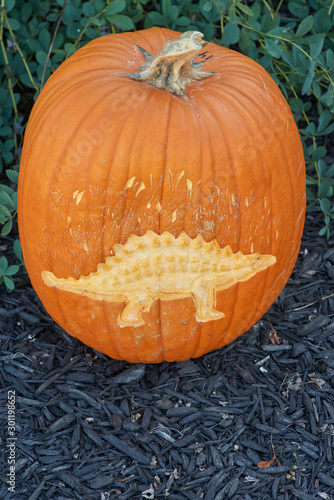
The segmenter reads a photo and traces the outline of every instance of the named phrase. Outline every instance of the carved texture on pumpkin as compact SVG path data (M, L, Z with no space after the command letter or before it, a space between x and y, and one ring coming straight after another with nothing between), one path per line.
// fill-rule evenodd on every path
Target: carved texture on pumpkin
M89 186L84 190L82 186L69 196L58 190L50 194L51 201L47 231L42 233L40 249L48 248L48 253L40 250L44 270L52 268L55 275L70 275L76 278L94 271L98 262L104 262L105 256L110 254L115 243L125 244L130 234L143 235L148 228L159 234L162 220L164 229L177 237L183 229L193 239L199 232L205 241L216 239L221 248L230 244L234 252L240 250L245 254L258 251L262 254L270 253L272 227L276 228L273 238L275 242L281 238L285 230L279 215L273 214L266 198L256 198L251 190L244 199L236 192L232 192L227 189L220 190L214 183L208 183L204 189L200 182L189 181L182 170L173 175L169 172L167 185L163 186L163 177L155 178L151 175L151 183L144 185L140 178L132 177L125 184L123 188L115 193L109 188L101 190L99 186ZM247 235L241 236L241 227L248 228ZM95 210L95 206L101 206L100 214ZM88 272L83 273L82 268L88 268ZM78 196L84 191L78 204ZM100 250L100 255L96 255L96 249ZM64 218L63 213L71 214Z

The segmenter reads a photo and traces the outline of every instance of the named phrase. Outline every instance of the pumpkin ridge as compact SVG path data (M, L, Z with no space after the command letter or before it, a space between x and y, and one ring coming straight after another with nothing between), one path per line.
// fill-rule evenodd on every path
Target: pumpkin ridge
M89 115L91 115L95 107L98 107L101 103L106 97L110 92L109 90L94 103L94 107L89 109L89 110L82 118L80 122L74 130L72 129L69 137L66 143L64 148L65 150L79 130L82 123L88 120ZM108 319L108 316L105 310L105 306L103 303L102 305L104 316L104 320L108 330L111 344L116 352L116 355L120 357L120 353L114 340ZM54 291L55 300L63 317L63 321L67 324L67 318L66 313L61 305L61 302L57 293ZM62 174L59 168L55 172L53 178L50 182L50 190L53 191L53 186L54 186L60 183L56 180L61 177ZM47 254L47 260L52 263L53 257L50 251ZM81 172L81 177L80 181L84 186L85 182L83 179L84 177L84 172ZM50 206L47 215L47 220L50 220ZM66 115L67 110L65 107L64 112ZM79 86L84 88L84 83ZM85 173L85 177L87 177L87 170ZM71 90L78 90L76 88ZM88 213L88 219L89 217L89 211ZM67 98L69 95L67 93Z
M266 110L260 106L258 101L251 96L247 96L240 88L236 90L241 93L247 99L251 101L253 106L256 107L257 111L253 117L252 115L252 123L256 121L257 128L261 128L259 121L259 115L260 117L262 112L268 121L266 122L270 122L270 118L267 114ZM256 291L256 295L263 296L264 291L267 286L269 267L264 272L264 277L261 283L261 291L259 286ZM267 182L265 183L271 185L272 180L271 177L271 173L268 169L264 162L263 156L259 155L262 168L262 174L261 178L265 179L269 171L270 179L270 183ZM271 224L271 237L269 238L270 248L268 251L269 255L273 253L272 249L273 241L272 228L273 226ZM265 196L270 196L270 201L269 206L272 206L272 201L271 190L269 189ZM258 306L253 313L252 321L256 316L258 312ZM235 312L234 310L231 317L231 323L232 323ZM240 114L242 114L246 111L241 107ZM257 303L260 301L256 300L253 302ZM246 119L244 123L248 123ZM249 130L247 135L250 135ZM272 99L272 94L270 96ZM247 129L247 126L244 127Z
M47 100L43 102L43 106L49 109L46 114L43 107L38 110L39 114L37 116L37 112L31 115L31 120L33 120L29 122L29 128L35 128L35 133L33 137L34 141L42 131L45 124L49 119L54 109L56 109L59 104L59 101L65 98L69 98L70 100L71 93L75 93L79 89L87 84L87 81L86 81L78 86L77 83L73 83L73 89L72 87L68 93L68 89L64 89L64 92L61 94L57 94L53 101L51 103L52 106L51 111L49 108L50 104ZM109 89L104 96L100 98L101 102L111 92ZM120 89L125 85L119 85L116 89L112 89L112 91L116 91ZM45 114L45 118L42 122L39 115L43 115L44 112ZM34 127L34 120L39 124L38 128ZM92 78L89 83L94 83L96 80L96 78ZM68 113L67 112L66 107L64 110L64 114ZM62 87L64 82L59 86ZM49 88L47 92L49 95ZM78 124L78 128L81 126ZM60 114L57 118L59 118ZM59 91L59 89L56 90ZM98 102L95 103L98 104Z
M269 267L263 272L264 276L261 285L257 286L256 295L263 297L264 292L267 286L268 277L268 273ZM261 178L266 179L268 174L268 170L267 165L265 165L264 159L262 155L259 155L262 168L262 174ZM258 108L260 108L258 101L253 103L257 110L258 110L258 114L254 118L257 128L260 128L261 126L259 122L259 118L260 114L263 110ZM272 223L271 226L271 236L269 239L270 249L269 253L272 253L273 238L272 231ZM272 206L272 200L271 189L269 189L267 194L266 192L266 196L270 197L270 201L269 206ZM258 309L255 305L255 310L253 313L253 319L257 315ZM270 183L265 183L271 186L272 180L271 172L269 170L270 179ZM234 314L234 311L232 316L231 321L232 322ZM259 291L261 287L261 292Z
M220 120L216 113L216 107L214 106L214 102L210 101L206 101L205 106L206 110L208 110L213 119L218 126L217 128L222 131L222 126L225 130L226 126L225 121ZM222 134L222 138L226 147L228 154L229 159L233 166L233 149L230 144L228 140L228 134L224 133L226 134ZM238 291L238 283L236 283L233 293L237 301ZM234 188L237 193L237 186L236 177L237 176L233 175L234 184ZM226 325L226 331L228 331L230 324L232 320L232 316L230 320ZM240 226L241 222L239 217L239 231L241 235ZM229 292L232 293L232 291Z
M164 159L162 169L162 180L167 178L166 172L167 166L167 153L168 143L169 131L171 120L172 107L173 103L172 100L172 96L173 95L169 94L168 105L168 114L165 125L166 129L165 132L165 136ZM164 336L163 320L163 316L162 312L163 306L161 301L159 298L158 303L158 311L160 320L158 321L159 337L162 353L165 358L166 349L167 345ZM166 186L166 182L162 181L162 187L160 193L160 205L162 206L164 202ZM159 234L163 233L162 232L162 216L160 211L158 216Z
M203 341L203 331L201 322L200 321L195 343L193 340L193 346L192 350L191 357L195 356L200 346ZM200 168L200 179L196 187L198 190L198 197L199 205L203 205L203 197L206 195L203 193L204 173L204 169ZM206 159L204 157L204 149L202 141L202 134L198 134L199 136L199 153L198 164L201 165L205 164ZM198 131L203 129L203 121L198 119L197 120L197 113L193 118L194 125ZM210 157L210 164L214 163ZM191 103L192 107L194 106L192 98ZM198 107L195 103L195 109L198 110ZM201 228L202 230L202 221L200 223Z
M138 111L140 115L140 119L136 125L135 133L131 135L131 141L133 145L135 144L138 136L141 129L141 123L145 124L146 118L147 120L146 114L150 114L150 107L151 101L154 101L154 94L147 93L145 100L142 101L140 107ZM134 156L132 148L129 154L126 171L125 178L130 179L135 176L136 170L137 167L133 159ZM120 225L120 230L118 238L118 242L128 237L126 227ZM107 183L109 187L112 183L112 177L113 171L112 167L113 163L112 161ZM128 199L126 199L124 203L125 208L127 205ZM131 114L126 118L131 120ZM122 136L120 132L119 137ZM134 181L139 180L135 178ZM124 126L126 127L126 123Z
M108 189L112 184L112 177L114 170L115 153L119 145L119 140L122 135L122 131L123 130L119 129L117 138L116 142L116 146L111 157L108 167L109 167L109 171L105 181L106 186L103 203L103 207L104 207L102 212L105 219L107 205L106 201L108 196ZM121 350L118 346L116 341L114 337L112 328L108 319L107 303L102 300L103 308L103 314L105 322L107 325L109 336L111 340L111 343L117 353L118 358L122 360ZM108 246L106 240L107 235L105 231L102 235L102 239L101 246L103 252L105 252ZM118 237L118 241L122 241L124 234L124 227L121 223L119 227ZM131 154L128 163L127 174L124 174L125 178L130 179ZM141 103L141 107L145 109L149 109L149 106L144 106L147 100L147 96L144 101ZM126 118L124 125L124 128L126 128L126 123L131 117L130 113ZM124 85L124 82L117 87L117 90L121 90ZM126 206L127 200L126 197L124 201L124 206ZM137 355L137 362L141 361ZM137 128L137 133L139 130L139 125ZM122 301L126 300L124 296ZM143 114L141 112L141 117Z
M280 144L280 150L283 154L283 163L289 166L289 172L293 169L290 159L287 154L285 142L280 134L276 134L276 139ZM257 103L254 102L265 117L269 124L272 120L272 116L267 108L260 107ZM263 281L261 297L265 296L264 295L264 291L266 290L268 281L269 269L267 269L265 273L265 277ZM272 253L272 249L274 242L274 228L271 223L271 230L270 228L271 236L269 239L270 248L269 253ZM292 180L290 175L287 176L290 187L290 192L291 194L290 199L294 200L294 197L292 184ZM257 304L256 308L253 313L252 322L254 322L254 318L256 318L258 314L259 308L259 304ZM288 120L291 112L286 103L283 101L280 105L285 106L288 116ZM267 196L271 195L270 204L272 206L274 206L271 193L273 191L270 189ZM263 164L263 169L264 175L268 170L265 165ZM295 218L295 206L292 202L293 210L293 218ZM271 82L273 87L278 87L275 82ZM290 268L290 262L286 264ZM282 125L286 125L285 124L282 120ZM284 231L288 230L285 226ZM261 161L263 162L263 158L261 156ZM272 179L270 179L270 184L272 183ZM294 230L291 228L290 233ZM281 121L281 113L279 117ZM296 126L292 122L292 126ZM283 270L281 274L283 274Z

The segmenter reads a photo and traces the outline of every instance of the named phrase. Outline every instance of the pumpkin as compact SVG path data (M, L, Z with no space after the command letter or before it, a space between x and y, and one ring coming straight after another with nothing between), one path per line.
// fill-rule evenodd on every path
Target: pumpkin
M181 33L155 27L143 31L108 35L92 41L72 55L51 76L36 101L26 129L19 180L18 203L19 230L24 258L31 282L49 314L67 332L97 350L115 359L150 363L189 359L226 345L245 332L265 313L284 287L293 269L299 250L305 215L305 173L303 153L298 131L287 102L270 76L259 64L235 51L204 41L200 32Z

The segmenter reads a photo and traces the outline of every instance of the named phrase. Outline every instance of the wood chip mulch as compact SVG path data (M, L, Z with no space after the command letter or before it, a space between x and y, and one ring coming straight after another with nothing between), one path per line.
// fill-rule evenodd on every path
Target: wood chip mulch
M46 314L24 274L16 279L16 290L9 295L2 286L0 293L0 363L1 433L0 498L23 500L51 499L110 500L164 499L175 500L239 500L334 499L334 238L328 241L318 236L323 214L314 211L308 214L302 246L297 265L286 287L270 310L250 331L228 346L199 358L184 362L138 365L113 360L87 347L61 330ZM8 401L15 401L13 441L9 439ZM15 460L15 472L9 475L9 458ZM11 477L15 485L15 493L9 490Z

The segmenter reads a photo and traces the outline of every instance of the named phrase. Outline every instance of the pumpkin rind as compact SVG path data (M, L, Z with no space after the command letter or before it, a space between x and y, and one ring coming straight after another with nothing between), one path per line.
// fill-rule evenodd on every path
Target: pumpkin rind
M35 103L26 131L20 170L18 201L19 229L24 258L31 281L49 314L70 334L111 357L136 362L156 362L189 359L227 344L250 328L270 306L283 288L293 269L299 249L305 215L305 170L301 142L291 111L278 88L266 71L254 61L231 50L209 43L194 60L204 62L203 71L216 73L200 81L193 81L185 90L187 99L119 74L138 73L145 61L139 46L151 54L157 54L166 40L179 37L179 33L158 28L106 36L91 42L74 54L52 75ZM230 247L233 253L271 255L277 261L247 280L217 292L215 308L226 316L207 322L197 322L195 305L191 296L167 300L158 297L143 315L144 323L137 327L121 326L116 322L126 303L100 300L51 287L44 282L42 272L48 272L59 278L77 280L92 273L114 255L113 246L124 245L134 235L142 238L148 230L158 235L168 232L176 239L184 232L193 241L199 234L204 242L216 241L219 248Z

